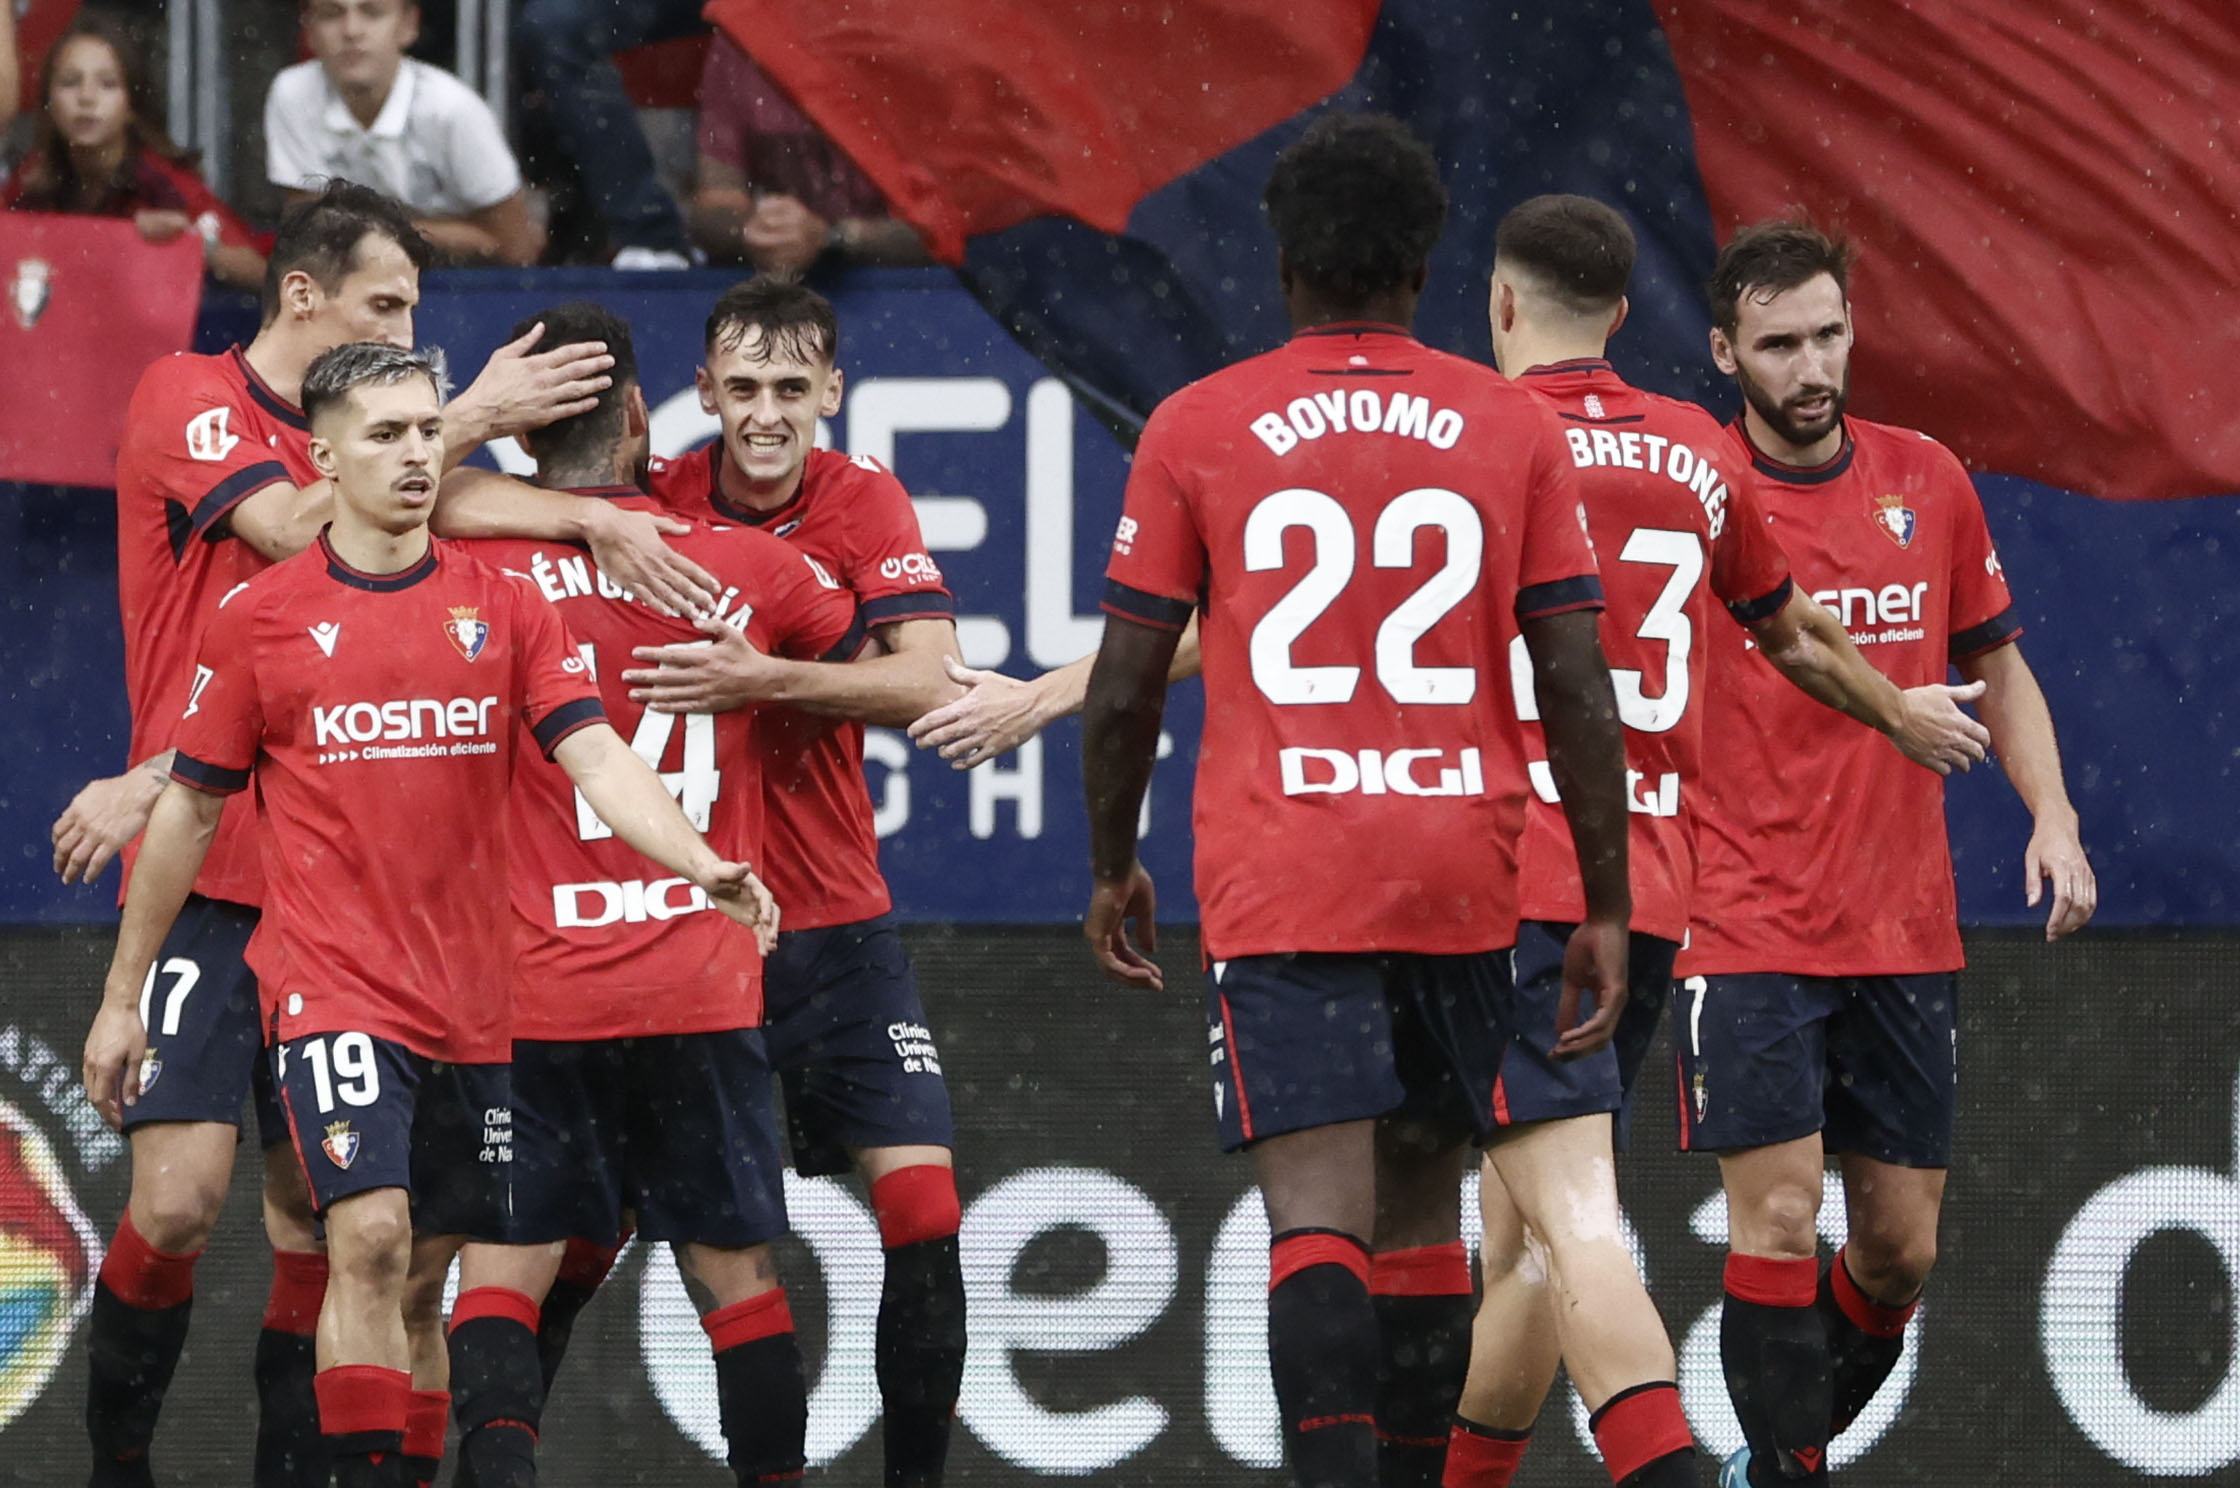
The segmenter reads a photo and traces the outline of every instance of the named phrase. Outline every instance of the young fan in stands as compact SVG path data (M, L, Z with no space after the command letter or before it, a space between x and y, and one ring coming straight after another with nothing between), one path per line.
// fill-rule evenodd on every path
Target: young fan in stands
M192 231L202 238L209 273L225 283L253 289L262 283L266 259L258 237L198 176L194 153L173 144L159 121L146 61L116 21L85 11L75 18L47 54L40 81L41 105L30 153L0 193L0 203L10 209L132 218L143 238L161 243Z

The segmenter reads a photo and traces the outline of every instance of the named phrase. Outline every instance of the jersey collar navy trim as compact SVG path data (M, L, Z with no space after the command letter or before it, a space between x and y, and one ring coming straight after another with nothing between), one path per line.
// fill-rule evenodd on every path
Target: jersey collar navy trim
M1518 375L1525 377L1546 376L1598 371L1605 372L1614 371L1608 359L1598 358L1574 358L1558 362L1541 364L1526 369Z
M620 484L565 488L567 494L613 501L624 500L648 500L647 493L635 486Z
M1406 327L1391 323L1368 321L1347 321L1328 323L1299 330L1294 333L1294 339L1309 337L1359 336L1366 334L1392 335L1407 339L1414 339L1411 331Z
M322 528L317 541L329 576L348 586L371 592L395 592L411 587L434 574L438 566L436 547L432 539L424 558L407 569L387 574L375 574L356 569L340 558L330 544L327 528Z
M720 442L711 449L709 500L712 509L729 519L760 528L798 515L808 493L808 471L805 463L799 486L793 496L776 508L761 510L740 506L726 498L721 485L724 451Z
M300 430L308 430L307 418L299 407L286 401L270 388L247 361L243 350L237 344L229 351L243 375L251 398L272 415L288 426Z
M1845 422L1843 444L1838 453L1822 464L1810 467L1798 467L1779 462L1761 452L1750 438L1744 421L1738 416L1735 425L1751 455L1753 466L1760 474L1784 483L1796 485L1815 485L1835 480L1850 468L1856 453L1856 447Z

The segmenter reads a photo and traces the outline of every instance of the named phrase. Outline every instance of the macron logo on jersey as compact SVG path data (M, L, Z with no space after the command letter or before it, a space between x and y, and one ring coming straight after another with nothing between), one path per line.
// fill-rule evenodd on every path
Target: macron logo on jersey
M198 415L185 426L186 448L191 459L207 462L223 462L241 440L229 432L228 425L231 409L220 406Z
M316 624L308 627L308 632L325 656L332 659L339 634L339 623L330 621Z
M499 699L493 695L476 700L471 698L394 700L382 703L360 702L312 708L316 742L319 747L380 741L416 741L425 739L480 738L489 733L492 711Z

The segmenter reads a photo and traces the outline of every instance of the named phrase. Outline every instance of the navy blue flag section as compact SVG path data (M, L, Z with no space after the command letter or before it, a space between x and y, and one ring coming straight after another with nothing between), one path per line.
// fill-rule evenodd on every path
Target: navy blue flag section
M2240 713L2240 648L2240 511L2228 500L2106 503L2005 478L1979 480L2037 668L2061 731L2071 785L2102 883L2103 926L2240 923ZM964 651L972 662L1027 676L1093 651L1103 623L1096 604L1127 462L1110 433L942 271L862 271L833 286L849 392L831 434L844 448L888 460L915 496L930 545L956 593ZM116 590L113 499L100 491L0 487L8 577L0 634L0 922L87 922L114 914L115 869L93 888L63 888L51 872L48 827L86 778L122 769L127 735ZM1022 754L962 775L892 731L873 730L867 774L884 835L882 856L901 912L918 921L1022 923L1076 920L1088 888L1076 725L1068 720ZM585 295L610 305L634 324L658 451L679 453L714 435L691 390L706 308L729 281L719 274L489 273L431 274L419 320L424 339L443 345L465 378L522 315ZM1972 924L2031 924L2019 877L2028 819L1997 772L1980 770L1948 787L1963 919ZM1202 707L1194 682L1174 688L1167 726L1173 748L1155 771L1144 851L1169 921L1192 919L1187 803ZM254 315L206 313L204 350L254 331Z

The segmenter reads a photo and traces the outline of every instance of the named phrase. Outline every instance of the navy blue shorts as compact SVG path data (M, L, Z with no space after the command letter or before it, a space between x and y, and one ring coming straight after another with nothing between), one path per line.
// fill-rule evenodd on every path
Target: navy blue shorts
M1404 953L1300 953L1261 955L1218 961L1209 969L1207 1003L1215 1108L1223 1151L1234 1151L1270 1136L1357 1120L1390 1117L1416 1121L1481 1141L1498 1129L1493 1100L1495 1080L1516 1022L1509 952L1505 950L1463 955Z
M742 1248L774 1240L786 1232L783 1168L762 1034L755 1029L586 1041L515 1041L512 1066L513 1149L510 1242L521 1245L578 1239L611 1246L621 1238L623 1210L635 1212L637 1233L647 1240Z
M244 1099L254 1100L260 1144L267 1149L288 1140L286 1120L274 1090L264 1044L256 980L245 961L246 946L260 918L258 909L190 894L161 947L141 995L140 1010L147 1036L138 1101L124 1112L125 1131L156 1123L217 1122L242 1127Z
M1629 996L1610 1045L1595 1054L1561 1061L1553 1059L1565 950L1574 925L1530 920L1520 923L1514 955L1515 1005L1520 1021L1506 1050L1494 1086L1494 1114L1502 1126L1607 1111L1619 1113L1613 1138L1621 1150L1626 1143L1637 1077L1653 1044L1669 994L1677 943L1637 932L1629 936Z
M446 1064L418 1055L401 1044L357 1031L309 1035L275 1045L272 1062L295 1148L318 1211L360 1193L392 1187L408 1191L415 1233L504 1242L508 1207L513 1125L507 1065Z
M1861 1155L1903 1167L1948 1167L1954 1127L1957 978L1950 972L1899 976L1831 978L1775 974L1741 974L1691 978L1683 983L1675 1013L1681 1150L1726 1151L1767 1146L1821 1132L1827 1152Z
M953 1124L941 1066L909 961L891 913L853 924L782 933L765 969L765 1040L770 1062L781 1077L794 1170L806 1177L848 1172L853 1149L912 1145L953 1146Z

